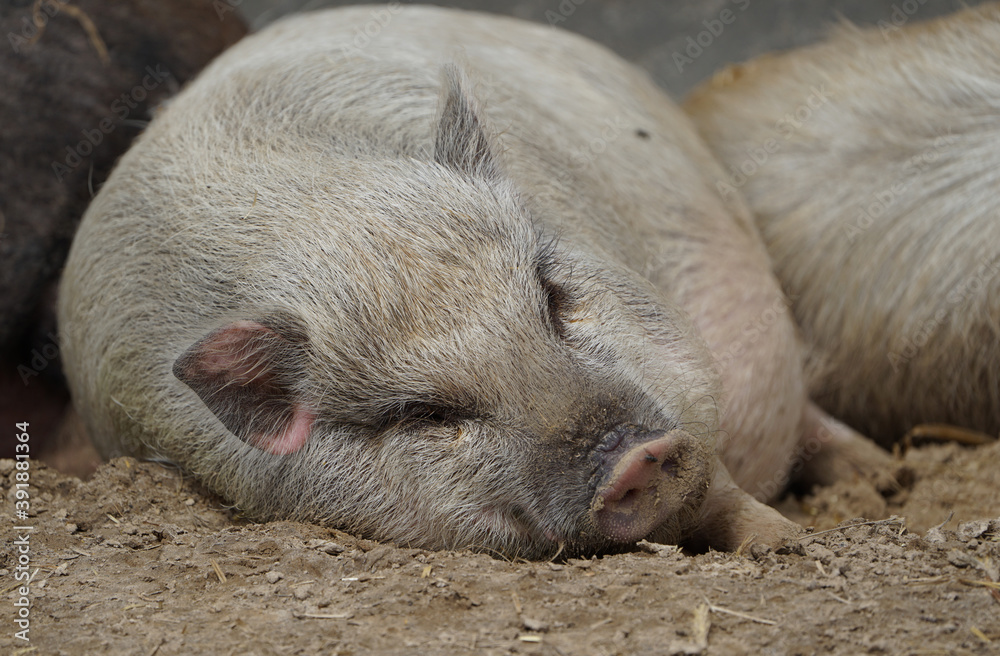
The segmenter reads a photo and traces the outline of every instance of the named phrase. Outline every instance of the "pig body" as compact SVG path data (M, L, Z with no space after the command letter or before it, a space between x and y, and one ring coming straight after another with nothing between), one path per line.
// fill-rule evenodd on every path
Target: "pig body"
M756 492L787 476L796 443L810 421L795 333L760 241L739 198L724 200L710 187L719 170L680 111L642 74L600 47L566 33L508 19L432 8L380 9L357 7L286 19L224 54L152 123L94 200L74 244L60 294L61 340L75 402L105 457L126 454L175 462L254 516L296 518L425 547L476 547L527 556L602 550L643 537L735 548L750 535L772 543L795 531L789 523L735 486L716 458L717 442L737 482ZM379 34L356 44L370 22Z
M942 422L996 434L1000 431L1000 89L1000 5L990 3L937 20L900 27L887 21L867 31L845 26L829 42L732 67L695 92L684 107L727 170L717 185L744 193L772 256L782 285L791 298L809 350L807 371L811 395L823 408L886 445L917 424Z

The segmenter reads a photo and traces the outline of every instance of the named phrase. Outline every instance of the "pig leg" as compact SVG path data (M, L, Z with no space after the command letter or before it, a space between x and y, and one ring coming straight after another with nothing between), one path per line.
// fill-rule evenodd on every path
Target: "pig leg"
M792 466L793 482L810 487L830 485L839 480L852 480L859 478L870 481L879 492L898 489L898 484L892 472L894 465L891 455L879 447L875 443L829 415L813 403L809 401L803 414L801 438L797 453L797 461Z
M803 534L803 528L782 516L777 510L759 501L736 485L725 466L719 463L706 498L699 512L698 522L692 533L693 537L684 541L684 546L698 550L704 550L709 547L722 551L735 551L755 543L774 547Z
M791 471L796 481L814 485L829 485L837 480L861 478L867 480L880 491L895 489L898 485L892 474L893 462L890 455L866 438L830 416L810 401L803 412L801 440ZM777 510L759 501L736 485L725 466L719 463L690 540L684 541L686 546L700 551L710 547L717 550L734 551L755 543L775 547L802 534L801 527L782 516Z

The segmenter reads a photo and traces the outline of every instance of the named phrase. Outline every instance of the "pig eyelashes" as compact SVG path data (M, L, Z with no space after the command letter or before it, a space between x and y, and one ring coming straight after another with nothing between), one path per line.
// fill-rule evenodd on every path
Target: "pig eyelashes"
M418 427L424 424L453 424L474 419L481 418L479 413L469 405L458 403L448 403L417 401L411 401L402 403L385 413L377 428L383 430L391 426L400 425L411 427Z
M545 315L554 334L562 341L567 341L568 336L564 318L570 309L570 296L564 287L553 280L552 273L557 265L554 252L555 243L551 242L542 248L535 259L536 275L545 298Z

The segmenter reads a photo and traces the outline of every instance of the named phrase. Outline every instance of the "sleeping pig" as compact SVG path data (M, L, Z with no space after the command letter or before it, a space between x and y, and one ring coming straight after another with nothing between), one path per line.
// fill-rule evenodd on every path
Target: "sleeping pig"
M809 386L814 397L826 410L886 445L921 423L948 423L996 435L1000 427L1000 4L990 3L930 22L909 22L900 10L865 31L846 25L825 43L775 56L767 56L727 70L693 94L685 107L727 170L713 182L723 195L745 193L809 346Z
M816 410L805 398L797 336L765 251L740 198L718 195L711 182L722 174L681 112L641 73L605 50L569 33L504 18L441 9L393 6L339 9L285 19L226 52L172 102L126 155L87 211L61 284L61 339L74 400L105 457L126 454L176 463L255 517L304 519L428 549L470 547L527 557L611 550L643 538L734 549L746 539L777 543L797 529L752 496L771 497L786 481L803 438L823 447L860 438Z

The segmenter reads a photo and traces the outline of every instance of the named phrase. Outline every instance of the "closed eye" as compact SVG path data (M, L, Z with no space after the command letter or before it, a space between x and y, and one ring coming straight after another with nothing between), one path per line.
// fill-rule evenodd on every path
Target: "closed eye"
M555 242L552 241L542 248L536 257L536 269L538 280L544 295L545 307L545 317L553 333L561 340L566 341L567 333L564 318L569 310L570 298L564 287L554 281L552 274L556 266L555 253Z
M401 403L386 414L383 426L403 424L453 424L477 418L477 413L470 408L419 401Z
M562 287L552 281L542 279L542 288L546 298L547 316L553 331L560 340L565 341L567 338L566 327L563 319L568 301L568 296Z

